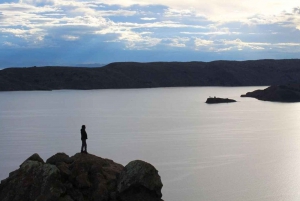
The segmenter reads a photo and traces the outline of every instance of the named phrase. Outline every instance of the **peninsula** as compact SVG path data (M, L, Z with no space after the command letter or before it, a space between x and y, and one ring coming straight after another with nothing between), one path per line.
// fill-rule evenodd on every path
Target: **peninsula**
M271 86L263 90L256 90L252 92L249 92L243 95L240 96L243 97L250 97L265 101L282 102L300 102L300 84L286 84L288 85L283 85Z

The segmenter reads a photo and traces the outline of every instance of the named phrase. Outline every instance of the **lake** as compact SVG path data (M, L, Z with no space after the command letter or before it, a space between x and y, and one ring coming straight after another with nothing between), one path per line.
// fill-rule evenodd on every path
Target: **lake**
M86 124L88 137L88 152L95 155L113 160L124 165L135 159L140 159L148 162L155 166L158 170L164 185L162 191L164 201L250 201L254 200L265 201L300 201L300 103L276 103L260 101L252 98L240 98L241 94L266 87L194 87L188 88L127 89L119 90L89 90L85 91L73 90L43 91L15 92L0 92L0 179L6 178L10 172L16 169L27 158L34 153L38 153L45 160L58 152L64 152L71 156L81 150L80 129L82 124ZM213 96L237 99L237 103L210 105L204 103L209 96Z

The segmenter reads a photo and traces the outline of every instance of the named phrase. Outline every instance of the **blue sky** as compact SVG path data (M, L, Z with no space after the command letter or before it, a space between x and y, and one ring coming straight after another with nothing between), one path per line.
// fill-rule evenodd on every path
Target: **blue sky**
M141 62L160 61L193 61L234 60L300 58L300 0L229 0L225 1L217 0L206 1L202 0L165 0L104 0L100 1L78 0L24 0L6 1L0 0L0 67L18 66L67 65L101 63L108 63L118 61L137 61Z

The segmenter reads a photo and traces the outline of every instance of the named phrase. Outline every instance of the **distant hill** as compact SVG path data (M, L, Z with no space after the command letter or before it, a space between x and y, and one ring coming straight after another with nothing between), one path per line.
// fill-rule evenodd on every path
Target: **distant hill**
M0 70L0 91L29 90L45 90L68 89L100 89L133 88L172 87L207 86L260 86L277 85L293 83L300 83L300 59L289 59L287 60L267 60L245 61L224 61L202 62L158 62L146 63L124 62L112 63L102 67L96 68L74 67L40 67L18 68L9 68Z
M88 64L77 64L73 66L76 67L102 67L108 64L91 63Z

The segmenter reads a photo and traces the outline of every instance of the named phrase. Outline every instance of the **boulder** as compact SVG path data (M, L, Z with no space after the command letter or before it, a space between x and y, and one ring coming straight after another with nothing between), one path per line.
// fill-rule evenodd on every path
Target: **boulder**
M29 160L33 161L42 162L40 163L45 163L43 159L36 153L32 155L23 162L20 166L24 163Z
M45 200L43 201L57 200L64 194L66 189L60 179L60 174L58 169L56 166L49 164L44 164L38 161L26 160L14 174L11 174L10 177L2 181L0 185L0 201L27 201L34 200L38 201Z
M54 155L48 159L47 159L46 163L53 164L53 165L57 165L62 162L69 164L73 162L73 161L67 154L63 153L58 153Z
M141 200L146 201L160 201L162 184L156 169L151 165L142 161L134 161L128 164L124 170L123 166L111 160L95 156L96 155L78 153L71 157L63 153L58 153L46 160L46 164L36 153L24 161L20 166L20 168L10 173L8 178L1 181L0 188L0 200L3 201L92 201L137 201Z
M121 172L118 183L118 193L121 201L127 201L133 200L137 201L161 201L162 196L161 191L163 185L160 177L155 167L148 163L140 160L135 160L126 165L123 171Z

